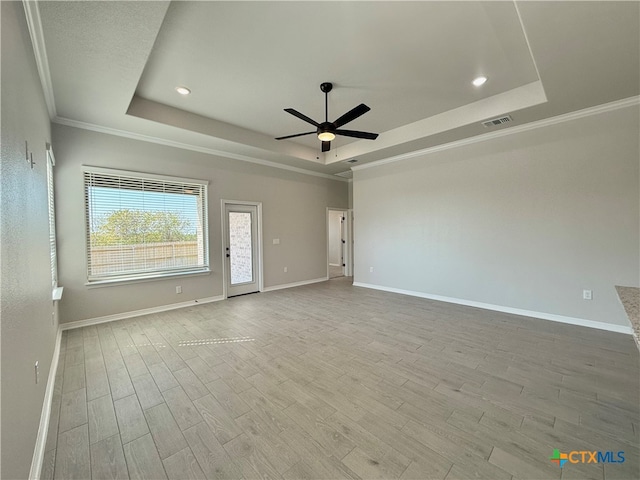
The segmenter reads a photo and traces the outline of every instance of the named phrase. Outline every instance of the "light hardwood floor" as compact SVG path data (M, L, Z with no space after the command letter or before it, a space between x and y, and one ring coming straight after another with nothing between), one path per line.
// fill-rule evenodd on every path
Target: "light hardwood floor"
M129 478L244 478L325 479L344 478L461 479L639 479L639 353L631 336L353 287L345 277L303 287L239 297L219 302L64 332L42 478L70 479ZM555 448L565 453L575 450L624 452L625 463L567 463L562 469L549 460Z

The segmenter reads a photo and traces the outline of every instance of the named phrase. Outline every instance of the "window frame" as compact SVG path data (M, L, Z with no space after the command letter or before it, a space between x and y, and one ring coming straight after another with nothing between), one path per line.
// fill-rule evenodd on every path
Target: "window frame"
M209 181L205 180L171 176L152 173L123 170L82 165L83 183L85 235L86 286L96 286L138 282L162 279L179 276L204 275L211 273L209 246L208 189ZM201 186L201 193L198 195L201 203L198 207L198 213L202 223L202 249L198 248L198 256L202 256L202 265L179 268L169 268L162 270L130 272L100 275L91 273L91 214L89 208L89 201L88 192L90 176L120 177L126 180L138 181L143 180L164 183L175 186L187 184Z

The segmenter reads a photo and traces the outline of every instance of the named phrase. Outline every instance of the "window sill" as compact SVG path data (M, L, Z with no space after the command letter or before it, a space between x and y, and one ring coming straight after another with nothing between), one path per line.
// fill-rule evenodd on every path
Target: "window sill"
M211 270L209 269L204 270L181 272L163 273L144 276L123 278L118 278L92 281L85 283L85 286L92 288L96 288L139 283L162 280L179 277L190 276L198 276L211 275Z
M59 301L61 300L63 293L63 291L64 287L57 286L59 287L55 287L52 292L52 299L54 302Z

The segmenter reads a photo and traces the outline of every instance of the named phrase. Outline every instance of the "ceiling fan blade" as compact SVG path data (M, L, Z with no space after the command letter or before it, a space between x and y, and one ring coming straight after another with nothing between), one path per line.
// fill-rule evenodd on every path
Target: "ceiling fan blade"
M330 150L331 142L329 141L322 141L322 147L321 151L324 152L326 152Z
M374 133L358 131L346 130L337 129L334 133L337 135L359 138L365 139L374 140L378 137L378 134Z
M287 139L302 136L316 133L316 131L311 131L313 132L309 132L296 134L280 137L274 138L277 140Z
M320 125L317 122L292 108L287 108L283 110L317 127Z
M338 128L354 120L370 110L370 107L364 104L360 104L351 110L340 117L333 123Z

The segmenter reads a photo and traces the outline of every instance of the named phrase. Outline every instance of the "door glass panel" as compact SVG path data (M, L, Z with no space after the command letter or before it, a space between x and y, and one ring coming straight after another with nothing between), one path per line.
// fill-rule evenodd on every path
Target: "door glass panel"
M234 285L253 281L252 252L252 228L251 230L252 217L251 213L243 212L229 212L230 259L230 266L231 284Z

